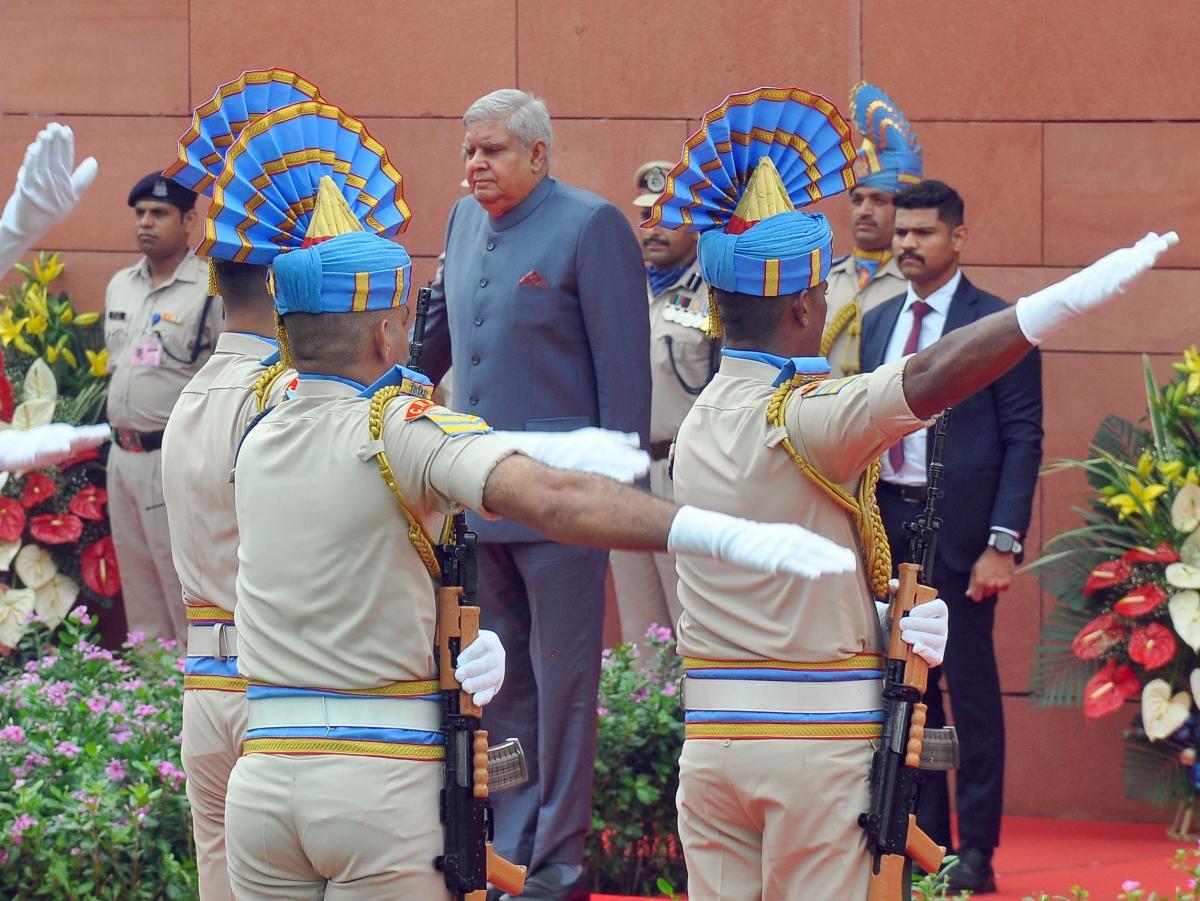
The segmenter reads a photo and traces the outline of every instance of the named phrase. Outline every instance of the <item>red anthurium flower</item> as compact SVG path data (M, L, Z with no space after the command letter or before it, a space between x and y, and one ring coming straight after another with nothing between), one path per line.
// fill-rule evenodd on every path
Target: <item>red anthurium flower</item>
M1118 710L1126 699L1140 694L1141 686L1133 670L1127 665L1111 661L1092 677L1085 686L1083 704L1085 715L1089 718L1097 718Z
M0 420L11 423L15 410L15 401L13 387L9 379L3 375L0 370ZM0 367L3 367L3 360L0 358Z
M1168 596L1166 591L1160 586L1153 584L1147 584L1132 590L1114 603L1114 611L1124 616L1132 618L1146 614L1165 602Z
M98 449L94 447L90 447L80 451L69 458L55 465L61 471L81 463L99 459L100 453Z
M26 475L22 499L23 506L28 509L54 496L57 490L56 484L52 478L42 472L35 472Z
M1089 622L1079 633L1072 643L1072 653L1080 659L1096 659L1125 638L1127 628L1119 617L1111 613L1102 615Z
M1167 564L1178 562L1180 558L1175 549L1166 541L1160 543L1157 547L1152 549L1144 546L1139 546L1132 549L1123 554L1121 559L1131 563L1152 563Z
M1090 574L1083 589L1083 593L1086 598L1099 590L1116 586L1126 581L1132 575L1132 567L1123 560L1111 560L1098 565Z
M101 521L105 518L103 508L107 500L107 493L104 488L93 485L88 485L80 490L70 501L68 507L71 512L84 519L95 521Z
M106 597L113 597L121 590L121 582L114 545L110 535L98 540L83 551L80 560L81 576L86 586L96 594Z
M52 545L72 543L78 540L82 534L83 524L79 517L70 513L56 513L34 516L30 522L30 531L34 538L45 544Z
M1172 632L1160 623L1154 622L1134 630L1130 638L1129 649L1129 657L1147 670L1152 670L1162 666L1174 659L1177 649L1177 642Z
M0 496L0 541L13 542L20 540L25 528L26 518L25 510L17 500L6 496Z

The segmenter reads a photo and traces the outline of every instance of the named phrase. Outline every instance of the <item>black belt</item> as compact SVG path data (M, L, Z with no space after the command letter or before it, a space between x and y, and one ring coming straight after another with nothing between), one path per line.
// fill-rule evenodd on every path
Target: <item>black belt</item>
M927 491L927 485L907 485L892 483L880 480L876 489L877 493L887 494L897 498L905 503L922 505L926 503Z
M112 432L114 442L122 449L128 452L136 453L156 451L161 449L164 431L142 432L130 429L121 429L113 427Z
M668 458L673 439L666 439L662 440L649 442L649 451L652 461L657 461L664 460Z

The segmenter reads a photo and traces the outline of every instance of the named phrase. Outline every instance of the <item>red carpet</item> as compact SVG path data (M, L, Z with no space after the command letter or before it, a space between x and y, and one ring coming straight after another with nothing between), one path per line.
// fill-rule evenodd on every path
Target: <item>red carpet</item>
M1071 886L1078 885L1090 891L1090 901L1115 901L1127 879L1140 882L1143 888L1170 897L1177 886L1186 889L1189 876L1171 866L1176 849L1191 844L1166 838L1166 824L1140 824L1094 821L1081 821L1020 817L1004 817L1003 841L994 858L999 893L979 897L991 901L1020 901L1037 891L1068 896ZM616 896L592 894L591 901L617 901Z

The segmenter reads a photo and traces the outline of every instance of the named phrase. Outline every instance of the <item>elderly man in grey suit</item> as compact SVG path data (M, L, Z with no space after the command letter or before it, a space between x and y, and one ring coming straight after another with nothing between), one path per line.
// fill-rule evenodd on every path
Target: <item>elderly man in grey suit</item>
M455 407L480 416L499 430L557 431L592 426L636 433L647 447L650 409L649 328L645 310L645 277L639 244L621 211L600 197L551 178L552 127L544 102L522 91L505 88L477 100L465 113L464 162L471 194L454 204L447 227L444 272L433 288L423 359L436 382L452 364ZM539 533L507 521L489 522L476 517L472 523L479 535L479 600L488 627L496 630L508 652L507 684L487 710L486 725L495 736L520 738L530 757L530 783L495 797L497 851L531 870L522 900L565 899L580 875L584 840L589 828L607 552L555 544Z

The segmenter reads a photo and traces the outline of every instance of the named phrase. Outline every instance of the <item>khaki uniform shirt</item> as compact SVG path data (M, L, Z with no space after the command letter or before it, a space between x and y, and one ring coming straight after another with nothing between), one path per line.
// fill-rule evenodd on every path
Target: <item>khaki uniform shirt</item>
M701 279L698 258L686 270L675 283L649 298L651 336L650 355L652 390L650 438L652 442L673 440L690 407L709 380L719 360L719 352L701 327L707 310L707 286ZM672 495L666 459L653 462L650 475L652 493L669 501Z
M214 353L183 390L167 424L162 447L163 491L169 521L173 560L182 585L184 602L190 605L215 605L230 611L235 609L238 535L234 504L234 486L230 479L238 446L258 407L254 384L265 370L260 361L274 351L274 344L249 334L224 333L219 336ZM275 382L267 405L276 403L292 378L286 373Z
M861 565L856 572L808 579L795 576L762 574L699 557L678 556L679 595L684 611L679 622L679 654L709 659L825 662L882 650L879 622ZM860 541L851 517L800 471L781 445L785 430L769 426L765 413L779 369L767 363L725 356L717 376L693 406L679 433L674 464L676 501L762 521L795 523L853 549ZM828 382L829 394L794 395L787 406L786 431L799 454L829 478L853 490L862 471L896 439L924 424L908 408L901 388L905 358L841 383Z
M239 671L249 679L277 685L338 690L380 687L392 682L430 679L434 672L435 592L429 575L407 535L408 525L372 454L368 415L370 401L348 383L332 379L302 378L292 397L258 422L243 442L236 465L235 498L240 537L236 619L239 635ZM395 476L408 503L436 537L444 516L467 506L481 512L484 486L495 465L514 450L496 436L477 433L452 437L420 412L430 404L403 396L388 406L382 441ZM439 406L431 411L464 419Z
M907 291L908 282L900 270L895 257L890 258L876 273L863 291L859 292L854 256L851 254L835 263L830 269L826 297L827 307L826 330L844 305L857 301L861 306L859 322L850 324L839 334L826 355L830 363L833 378L856 374L860 371L861 337L861 316L888 300Z
M223 327L223 309L220 298L214 298L204 318L208 271L200 259L188 252L172 276L156 288L152 284L147 258L115 274L108 285L105 303L105 340L109 355L108 362L111 375L107 400L108 419L114 427L149 432L163 430L182 388L205 363ZM199 353L193 362L191 358L199 334Z

